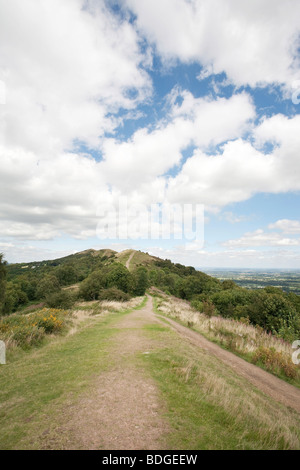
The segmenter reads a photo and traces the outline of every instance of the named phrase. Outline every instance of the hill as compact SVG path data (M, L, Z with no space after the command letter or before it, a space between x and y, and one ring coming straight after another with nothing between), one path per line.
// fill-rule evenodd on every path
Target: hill
M92 266L96 264L96 262L92 262L93 259L97 259L101 261L114 257L117 253L116 251L108 249L96 250L92 249L88 249L83 251L60 258L52 260L46 260L27 263L18 263L8 264L7 269L8 276L9 278L33 271L38 272L47 272L48 268L50 271L52 267L54 267L66 264L80 264L83 260L87 264Z
M154 263L160 260L160 259L143 252L130 249L120 252L115 255L119 262L120 262L125 266L131 271L135 269L140 266L150 267L150 266L156 264Z
M154 313L151 299L141 302L141 297L125 302L79 302L70 313L60 312L60 321L64 321L64 335L59 335L58 311L44 310L39 315L22 316L33 322L40 321L49 328L50 320L57 325L48 340L34 350L18 351L14 348L8 350L7 364L0 367L1 432L0 437L0 449L62 449L117 449L122 450L153 449L188 450L221 449L300 449L299 416L299 390L244 361L206 341L197 333L179 324L161 317L163 304L176 301L157 292L153 302L159 302L160 316Z
M290 344L300 338L300 297L293 293L287 293L278 288L269 286L255 291L241 287L229 279L221 281L189 266L173 263L169 259L164 260L136 250L126 250L119 253L109 249L96 250L90 249L58 259L26 264L22 263L7 266L7 278L5 294L1 309L4 316L15 312L27 312L41 305L52 308L71 308L74 303L81 299L85 301L106 300L127 301L132 297L144 295L148 288L155 288L167 294L189 302L194 310L208 318L216 317L260 328L267 333L281 338ZM216 335L214 339L225 344L227 348L234 349L233 331L228 329L226 341L223 334ZM267 363L272 352L260 352L258 362ZM285 368L280 361L280 356L271 360L279 363L276 374L281 374ZM285 377L292 376L294 369L286 368ZM244 347L245 352L250 348Z
M112 449L184 449L300 449L299 420L300 369L292 360L291 340L299 337L299 297L270 286L257 292L244 289L228 279L222 282L194 268L158 258L131 249L120 253L110 250L87 250L63 258L36 263L7 266L8 278L0 323L0 339L6 343L7 365L0 368L1 430L0 449Z

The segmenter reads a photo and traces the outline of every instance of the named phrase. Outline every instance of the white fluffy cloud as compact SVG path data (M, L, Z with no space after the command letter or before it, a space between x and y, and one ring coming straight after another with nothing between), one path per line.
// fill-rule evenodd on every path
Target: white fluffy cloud
M289 191L295 191L300 189L300 162L299 158L300 138L299 132L300 124L300 115L291 118L281 115L276 115L264 120L254 131L255 147L250 142L240 139L227 142L220 153L210 155L198 149L194 152L193 156L186 161L180 173L169 181L169 197L173 202L182 199L188 202L196 202L221 207L233 202L237 202L245 200L257 193L262 192L277 193ZM275 146L270 153L264 153L261 148L268 143Z
M229 99L221 98L214 100L200 98L196 99L188 92L179 93L175 90L172 94L172 103L168 123L160 122L151 133L146 129L138 130L129 141L121 143L114 139L107 139L103 146L105 160L101 165L103 173L111 183L128 191L134 187L138 187L142 182L147 183L169 171L175 166L180 164L182 157L182 151L191 145L207 149L211 146L217 145L229 139L234 139L243 135L251 126L250 122L255 116L255 110L250 96L244 93L233 96ZM174 103L179 94L183 100L180 106Z
M296 72L299 65L296 61L296 53L299 43L300 25L299 27L300 5L299 0L291 0L287 2L280 0L252 0L247 2L238 0L151 0L126 0L128 5L137 16L137 25L140 30L148 39L154 43L158 51L166 62L178 59L184 62L197 61L204 66L203 78L212 73L226 72L227 76L237 85L248 84L252 86L279 83L291 84L297 77Z
M272 224L271 224L267 227L270 229L278 229L282 231L283 233L288 234L300 234L300 221L298 220L281 219Z
M23 243L25 242L20 243L16 242L17 243L0 243L0 253L1 251L5 252L5 258L11 262L24 262L28 263L30 262L47 260L52 259L57 259L65 256L70 255L70 249L62 250L52 250L48 248L39 246L39 248L33 244Z
M295 54L299 30L300 5L298 1L260 0L245 2L234 0L128 0L124 2L137 16L136 22L112 13L104 0L0 0L0 84L5 84L5 100L0 96L0 235L3 239L1 247L13 250L12 240L50 240L66 234L74 238L95 237L98 211L101 204L111 204L126 194L129 203L184 202L202 203L212 210L246 199L259 192L275 193L299 190L300 115L290 118L279 114L262 120L255 126L257 115L250 93L237 92L228 98L196 97L190 92L175 86L165 101L165 115L158 115L155 125L137 129L125 140L120 140L116 131L126 118L134 119L143 116L144 109L138 105L154 103L150 73L152 57L150 45L141 41L145 35L155 45L165 65L175 60L185 63L195 61L204 66L199 79L224 71L234 84L256 84L288 83L295 78L296 63ZM272 246L291 245L299 229L298 223L282 219L269 227L272 236L264 232L248 234L239 241L244 246L245 237ZM90 150L102 153L103 159L99 161L89 154ZM193 149L193 155L184 160L184 151ZM229 221L236 222L236 218L227 212Z
M13 0L9 2L0 0L0 79L5 85L5 102L0 102L0 157L1 161L0 182L0 233L2 237L15 237L40 240L53 238L63 233L78 237L95 236L97 203L111 197L96 160L91 157L68 152L81 141L89 148L99 148L105 131L113 132L121 119L117 114L120 109L131 112L139 102L147 100L151 91L151 81L141 66L145 56L140 52L138 35L128 21L120 20L106 9L104 1L62 0Z
M95 160L72 154L60 154L49 160L45 159L39 160L36 154L19 149L10 150L0 145L0 157L2 165L0 177L0 231L2 236L10 236L28 239L51 239L63 232L78 236L88 230L93 228L95 234L95 222L96 204L99 199L105 201L109 195L100 173L99 166Z
M256 231L247 233L239 239L232 240L226 241L223 245L231 248L238 247L268 246L275 246L279 247L288 246L300 246L300 239L286 237L279 233L273 232L265 232L261 229L257 229Z
M270 249L249 249L244 247L236 248L231 248L215 251L209 251L192 247L188 250L186 245L171 248L167 250L161 247L155 247L149 248L148 252L153 255L158 256L164 259L167 258L183 264L197 267L205 271L205 267L226 268L230 267L240 269L241 267L250 268L278 268L299 269L300 253L295 248L279 247L274 247Z
M268 230L278 230L274 232L258 229L253 232L248 232L238 239L229 240L223 243L223 246L228 247L232 249L246 247L246 248L253 247L293 247L300 246L300 238L294 236L300 234L300 222L296 220L282 219L268 225Z
M155 203L165 200L166 178L162 175L180 162L182 150L192 143L206 148L213 143L215 145L227 139L238 137L249 127L249 122L255 114L254 108L248 95L244 94L234 96L227 100L223 98L215 101L194 98L186 92L181 107L172 105L168 124L160 123L156 129L151 132L144 129L137 131L129 142L121 143L114 139L106 139L103 144L104 160L99 162L93 159L72 153L60 152L50 157L46 154L41 156L35 152L8 146L0 146L0 155L2 166L0 177L0 213L2 221L0 228L2 236L22 237L26 239L50 239L63 233L74 236L85 237L95 234L97 222L96 215L99 205L116 201L118 197L126 194L129 198L129 203ZM232 120L226 119L229 113Z
M120 196L127 194L129 202L147 204L165 201L180 203L185 202L205 204L208 209L223 207L230 203L244 200L259 192L279 192L300 189L298 156L299 140L298 132L299 116L289 119L283 116L275 116L262 122L254 131L256 148L249 142L241 138L245 131L251 131L255 110L248 94L235 95L229 99L220 98L216 100L196 99L184 91L181 106L172 103L167 124L162 121L153 131L142 129L136 132L131 139L122 143L114 139L105 139L103 146L104 160L99 162L89 157L72 153L58 153L51 158L45 155L40 159L36 153L4 146L0 147L2 166L0 178L0 213L2 221L0 230L3 237L11 236L29 239L51 239L63 233L82 238L95 235L97 220L96 216L99 204L115 202ZM181 168L182 151L190 145L198 146L192 157L188 158ZM260 147L267 142L275 142L276 146L270 154L264 154ZM210 148L226 141L219 153L213 155L206 153ZM169 178L165 173L177 166L178 175Z
M240 139L224 144L221 154L209 155L200 150L196 150L193 156L186 161L180 173L169 181L168 195L171 200L175 202L181 199L187 202L196 202L212 206L225 206L230 203L245 200L251 196L256 192L263 191L271 191L273 186L273 156L265 155L254 149L250 143L246 142Z
M113 131L116 119L108 116L122 108L131 109L141 100L145 99L151 89L151 84L147 75L139 65L144 58L139 50L138 36L129 22L119 20L107 11L104 0L94 3L78 0L67 1L55 0L10 0L0 0L0 79L6 83L5 127L1 137L7 145L19 146L40 153L52 153L72 146L74 140L83 141L90 146L100 145L98 138L106 131ZM134 90L136 96L131 100L127 91ZM91 7L83 8L84 3Z

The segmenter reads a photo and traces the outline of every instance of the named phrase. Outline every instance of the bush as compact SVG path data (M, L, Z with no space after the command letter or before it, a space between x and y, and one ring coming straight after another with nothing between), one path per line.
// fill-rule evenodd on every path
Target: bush
M127 301L130 299L130 295L126 293L121 290L114 287L109 288L101 290L98 296L98 300L108 300L123 301Z
M270 371L277 374L281 372L288 378L296 378L297 374L297 370L296 366L292 363L291 359L284 356L282 352L276 351L275 348L271 348L259 347L255 353L252 360L254 364L261 363Z
M278 331L277 336L282 338L286 341L291 343L295 340L297 340L300 336L300 316L298 315L293 315L295 316L290 315L287 319L282 319L282 324Z
M203 312L206 316L211 317L217 314L217 311L215 305L209 300L203 302Z
M226 288L223 290L212 295L211 300L219 311L223 317L230 317L232 318L239 315L239 309L244 306L249 302L249 292L244 289L236 287L235 289ZM246 316L244 313L240 316Z
M62 319L57 318L56 314L54 313L50 313L50 315L39 315L41 316L37 318L36 324L39 328L43 328L45 332L45 333L49 334L62 329L64 323Z
M60 286L57 277L51 274L47 274L38 282L36 291L36 295L37 299L43 299L47 297L47 296L60 290Z
M134 295L138 296L142 296L145 295L146 290L149 286L148 275L147 271L144 267L140 266L142 267L137 268L133 275L134 288L133 291Z
M20 348L26 349L32 346L39 344L43 338L45 334L45 330L41 327L28 325L20 325L15 327L11 335L10 340L14 345L22 347Z
M79 293L80 297L87 301L97 300L102 289L105 288L107 283L106 278L106 273L101 270L96 270L91 274L80 284Z
M0 339L4 341L9 346L18 346L25 349L31 346L38 344L46 334L57 333L61 332L67 322L68 312L64 310L52 309L44 309L29 315L17 315L15 314L2 318L0 322Z
M46 298L46 305L51 308L64 309L69 309L73 306L75 299L73 294L67 291L62 291L55 293L49 294Z
M278 332L285 324L289 324L296 315L295 307L282 295L272 293L268 293L264 291L251 291L251 302L248 306L246 314L250 319L251 323L260 326L266 330L270 331L274 334Z
M6 288L6 292L5 301L3 307L3 314L7 315L8 314L12 313L14 311L19 307L26 304L28 302L28 298L26 294L21 288L21 287L18 283L8 282Z
M132 291L133 283L133 278L131 274L127 269L127 268L120 263L115 263L110 266L109 271L107 275L107 288L114 287L123 291L127 293Z
M203 304L204 303L199 300L192 300L191 302L191 306L196 310L202 313L204 308Z

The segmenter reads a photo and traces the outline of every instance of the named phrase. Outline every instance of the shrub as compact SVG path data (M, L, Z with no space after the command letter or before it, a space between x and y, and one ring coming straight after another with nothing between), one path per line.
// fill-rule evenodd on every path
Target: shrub
M212 295L211 300L219 311L223 317L232 317L240 315L240 311L241 307L246 305L249 300L249 293L244 289L237 287L233 289L227 288L223 290ZM245 316L244 312L241 316Z
M80 284L79 293L80 297L87 301L96 300L98 299L100 291L107 286L106 273L102 270L96 270L91 274Z
M250 321L248 317L240 317L238 321L243 324L248 325L250 325Z
M138 296L142 296L145 295L146 290L148 287L148 275L147 271L144 267L140 267L136 269L136 270L133 274L133 279L134 287L133 291L134 295Z
M203 312L203 308L204 308L203 304L204 303L199 300L192 300L191 302L191 306L196 310L200 312Z
M251 291L251 302L248 306L246 316L249 317L252 324L259 325L266 330L277 334L285 322L291 322L295 316L296 312L292 304L282 295L272 293L268 293L264 291Z
M216 310L215 305L209 300L205 301L203 301L203 312L206 316L211 317L217 314Z
M27 325L19 325L13 329L12 333L10 337L10 341L17 346L19 346L24 349L27 349L28 347L36 345L40 343L45 334L45 330L37 326Z
M130 299L130 295L126 293L121 290L114 287L109 288L101 290L98 296L98 300L124 301L124 302L129 300Z
M55 272L55 276L56 276L61 286L65 286L73 284L78 281L78 275L75 268L72 264L65 264L67 265L62 265L56 268Z
M73 305L75 300L73 294L67 291L61 291L51 294L46 297L46 305L51 308L66 309L70 309Z
M286 341L291 343L295 340L297 340L300 336L300 319L299 315L293 315L295 316L290 315L288 319L284 319L282 320L282 324L278 331L277 336L282 338Z
M60 290L60 286L57 277L51 274L47 274L38 282L37 286L36 295L37 299L43 299L47 297L49 295Z
M107 287L109 288L114 287L123 291L127 293L131 291L133 286L133 278L131 274L127 269L127 268L120 263L115 263L110 266L109 271L107 275Z
M43 328L46 334L47 333L53 333L53 332L61 330L63 326L63 320L60 319L55 316L55 314L51 314L46 316L40 315L40 316L37 320L36 324L39 328Z
M38 344L46 334L58 333L63 329L67 322L68 312L64 310L52 309L44 309L32 314L24 315L17 315L15 314L2 318L0 322L0 338L9 346L18 346L24 348Z
M16 310L19 306L26 304L28 302L28 298L26 294L21 288L21 287L18 283L8 282L6 288L6 292L5 301L3 307L3 313L6 315L11 313Z
M256 351L252 359L255 364L259 362L263 364L267 369L274 373L278 373L282 372L286 377L291 378L296 378L297 374L297 370L296 366L292 363L290 358L287 358L281 351L277 351L273 348L260 347Z

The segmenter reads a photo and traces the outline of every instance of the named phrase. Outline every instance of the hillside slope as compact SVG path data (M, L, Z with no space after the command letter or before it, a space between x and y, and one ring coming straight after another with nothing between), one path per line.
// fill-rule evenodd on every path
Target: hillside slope
M154 315L150 298L146 305L140 305L140 309L116 312L118 305L107 311L108 304L90 303L79 306L83 320L72 333L56 339L38 350L19 354L0 369L1 432L0 437L0 449L191 449L300 449L300 417L298 413L264 394L230 366L224 363L201 347L194 346L190 341L173 330Z
M59 259L25 265L21 264L8 266L8 281L3 305L0 309L5 316L17 310L29 314L31 305L39 307L43 304L49 307L69 309L78 298L86 301L105 300L127 300L131 297L144 295L147 289L153 287L190 303L191 311L187 313L188 323L197 328L210 339L292 383L300 386L300 370L292 360L292 343L300 337L300 297L292 293L285 293L280 289L271 286L258 290L249 290L240 287L230 280L220 281L194 268L158 258L140 251L128 250L118 253L112 250L95 250L91 249ZM7 326L3 321L4 339L13 334L13 329L6 330Z
M116 259L129 269L127 270L131 271L135 269L139 266L152 267L157 261L161 260L159 258L152 256L147 253L135 250L129 249L116 254Z

